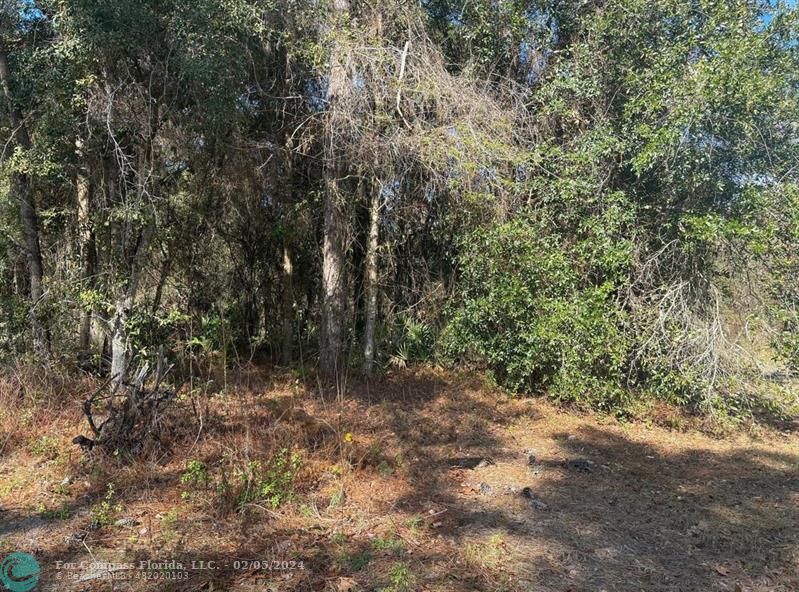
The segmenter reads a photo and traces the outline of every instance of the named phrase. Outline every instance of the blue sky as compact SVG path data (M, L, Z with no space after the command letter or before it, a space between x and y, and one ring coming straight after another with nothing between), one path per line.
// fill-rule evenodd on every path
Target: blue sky
M787 1L785 3L789 6L794 7L797 5L797 1L799 1L799 0L785 0ZM771 20L771 16L767 15L764 19L765 23L768 24Z

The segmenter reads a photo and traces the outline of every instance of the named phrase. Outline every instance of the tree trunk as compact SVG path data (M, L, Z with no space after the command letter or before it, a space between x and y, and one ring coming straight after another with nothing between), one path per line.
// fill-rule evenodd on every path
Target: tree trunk
M284 242L283 251L282 271L283 279L282 302L282 341L281 356L282 364L286 366L290 365L293 359L294 309L293 266L292 253L286 242Z
M132 304L132 300L126 296L115 301L115 312L111 327L111 371L112 381L115 385L122 384L125 379L129 364L128 355L128 343L126 327L127 317L129 311Z
M118 385L125 381L130 362L129 334L127 324L128 318L136 299L140 278L153 229L152 225L146 225L136 233L126 222L121 230L122 255L127 264L123 287L116 298L114 315L111 324L111 373L113 384ZM147 193L147 184L150 179L153 168L151 161L152 153L152 138L141 149L138 160L137 181L137 198L141 200ZM130 255L128 245L136 245Z
M331 63L328 82L328 117L325 141L324 175L325 179L322 278L322 316L320 358L320 369L323 374L334 375L341 371L343 359L346 307L346 284L345 280L346 244L348 218L340 189L340 179L346 174L346 168L338 153L337 138L343 133L346 117L341 106L352 91L352 84L349 78L345 51L338 42L334 41L330 59ZM332 12L333 21L337 23L349 10L349 0L334 0Z
M31 310L30 315L34 352L41 356L46 355L49 348L47 331L38 319L36 309L43 295L43 266L40 245L37 214L30 178L26 174L15 172L11 175L10 194L20 203L20 216L24 237L29 274ZM0 79L10 121L14 129L14 139L17 146L27 152L31 147L31 142L21 116L14 104L10 82L10 71L6 51L0 51Z
M345 277L346 225L347 219L338 195L338 181L330 178L325 199L324 212L323 264L322 275L323 290L322 297L322 345L320 353L320 368L324 374L332 375L341 369L344 342L343 338L347 304L346 300Z
M136 299L140 274L144 261L144 256L149 245L150 229L146 227L140 234L135 253L130 263L128 282L124 292L116 299L114 316L111 323L111 373L113 384L118 385L124 382L130 365L130 358L129 337L127 327L127 320Z
M79 249L79 256L81 264L81 286L85 289L93 289L96 269L96 251L93 228L90 218L91 198L91 187L88 173L84 167L79 165L76 179ZM91 333L93 310L83 305L81 312L79 330L79 348L81 352L88 352L91 347ZM78 156L82 158L82 144L79 140L76 144Z
M374 192L371 198L369 229L365 262L365 280L366 284L365 297L364 360L363 369L365 374L371 375L373 371L375 352L375 335L377 315L378 283L378 257L377 253L379 240L379 229L381 202L382 197L379 190Z

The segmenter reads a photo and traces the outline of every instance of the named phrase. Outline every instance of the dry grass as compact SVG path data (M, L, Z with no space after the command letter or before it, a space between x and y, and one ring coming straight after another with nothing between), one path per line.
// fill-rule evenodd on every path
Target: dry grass
M183 399L173 411L165 455L131 464L83 455L69 441L83 430L80 403L93 385L78 383L55 399L21 393L11 376L0 390L2 421L0 464L0 551L21 550L35 553L44 569L40 590L372 590L487 591L648 590L785 592L799 589L799 435L788 431L767 431L714 438L683 425L682 431L565 412L540 401L507 400L474 377L427 370L406 371L351 388L342 402L289 375L272 376L255 370L240 383L249 385L205 400ZM57 579L56 561L136 561L144 560L217 561L215 570L190 569L182 581L109 580L87 569L62 572L87 578L79 582ZM284 447L302 459L289 499L275 509L263 498L241 501L242 477L253 462L267 467ZM303 570L233 569L238 559L303 561ZM465 457L490 457L494 463L472 469L452 467ZM183 477L191 460L200 461L208 474L195 482ZM592 460L591 473L564 467L564 459ZM547 507L536 509L518 491L525 486ZM534 448L538 463L529 468L526 451ZM113 525L120 518L134 518L136 525ZM84 541L65 538L85 531ZM104 525L88 529L99 516Z

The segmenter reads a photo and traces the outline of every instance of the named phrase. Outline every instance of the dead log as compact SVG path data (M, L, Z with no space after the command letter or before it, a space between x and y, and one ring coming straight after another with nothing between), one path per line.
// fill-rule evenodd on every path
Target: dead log
M152 443L160 444L160 428L164 413L176 396L176 389L165 387L161 384L171 368L166 366L161 350L154 370L146 362L131 374L133 380L118 382L113 376L83 403L83 411L94 437L93 448L98 448L109 454L129 456L137 456ZM100 421L94 416L101 412L105 417ZM80 445L77 436L74 442Z

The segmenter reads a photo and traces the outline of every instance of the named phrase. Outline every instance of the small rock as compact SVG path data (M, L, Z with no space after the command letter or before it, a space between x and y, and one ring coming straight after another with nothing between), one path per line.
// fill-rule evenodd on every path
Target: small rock
M138 530L138 535L142 536L146 535L148 533L148 529L145 527L142 528Z
M489 496L493 494L493 490L491 486L485 483L480 483L479 488L479 492L483 495Z
M538 510L543 510L547 509L547 505L543 502L534 498L534 493L530 487L526 487L521 490L521 496L529 502L531 508Z
M71 484L72 480L73 479L69 476L67 476L61 481L61 485L63 486L67 486Z
M567 440L569 441L573 441L577 439L578 438L574 435L571 434L567 436Z
M443 524L442 522L438 521L439 522L434 522L432 525L433 528L440 528Z

